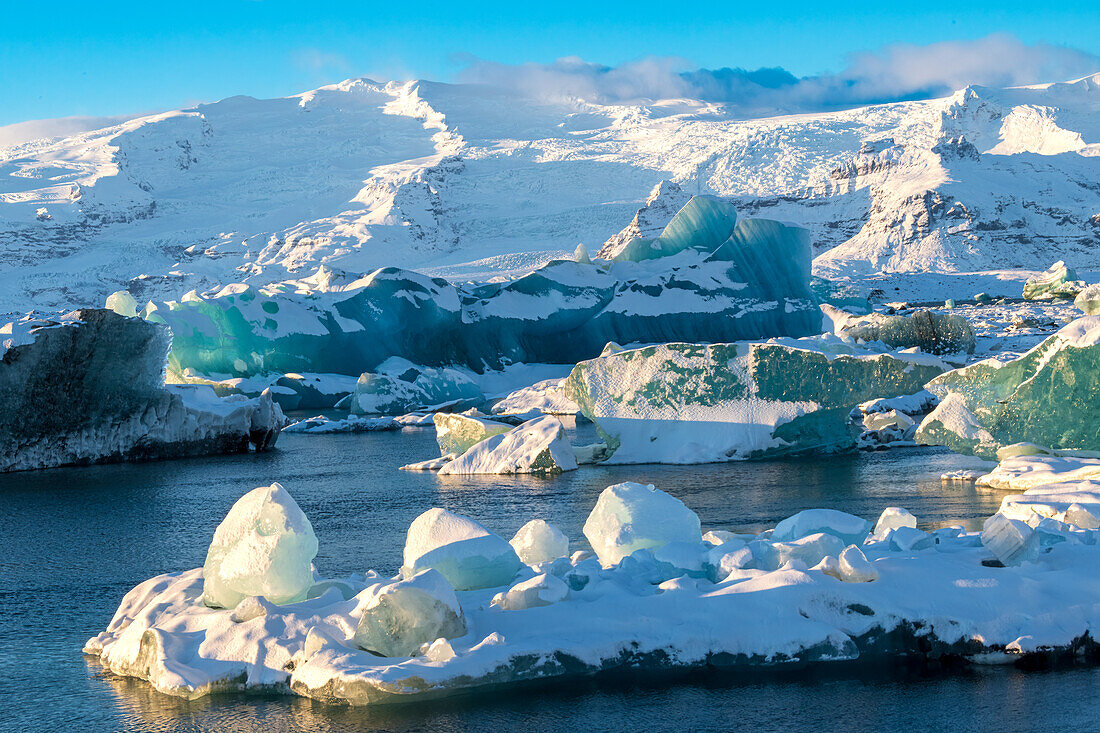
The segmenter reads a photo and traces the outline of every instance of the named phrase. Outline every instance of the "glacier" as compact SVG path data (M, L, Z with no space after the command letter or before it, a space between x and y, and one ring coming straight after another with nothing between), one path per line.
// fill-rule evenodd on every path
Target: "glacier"
M477 567L475 588L452 587L439 571L407 569L405 575L386 579L372 572L317 581L305 599L280 606L253 596L234 610L209 608L202 603L203 570L172 572L146 580L126 594L108 627L83 647L111 673L145 679L159 692L194 700L214 692L258 692L299 695L332 705L366 705L413 702L524 681L628 669L798 666L888 657L954 658L979 664L1027 662L1044 654L1094 651L1089 635L1098 622L1097 531L1047 518L1030 523L997 513L980 533L952 526L925 533L903 523L889 530L901 540L871 538L847 546L838 536L816 533L789 541L774 540L772 529L743 538L720 530L707 533L714 546L699 542L698 518L677 499L650 487L631 485L619 520L605 525L613 534L646 517L660 519L671 508L684 519L681 531L652 534L647 519L634 530L646 545L630 552L633 534L603 563L584 552L529 566L512 556L489 580L485 548L475 549L470 541L496 537L474 521L435 508L410 526L405 562L423 550ZM994 563L994 551L1010 547L1005 527L1015 529L1023 555ZM824 524L862 529L869 521L832 518ZM597 505L592 514L612 517Z
M1027 442L1058 449L1100 450L1100 422L1096 408L1096 397L1100 392L1100 316L1084 316L1071 322L1020 357L1013 359L988 359L938 376L925 385L941 402L922 422L916 434L917 442L929 445L944 445L954 451L993 459L1004 446Z
M84 309L57 316L25 316L0 327L0 471L239 452L272 448L286 419L268 390L252 400L241 395L219 398L209 386L165 385L165 361L171 338L165 327L103 309Z
M671 343L624 351L577 364L566 381L566 394L578 404L583 415L594 422L610 453L607 463L700 463L847 450L856 447L854 430L848 424L849 412L858 404L876 397L919 392L927 382L948 369L940 359L917 350L889 351L827 334L815 337L708 345Z

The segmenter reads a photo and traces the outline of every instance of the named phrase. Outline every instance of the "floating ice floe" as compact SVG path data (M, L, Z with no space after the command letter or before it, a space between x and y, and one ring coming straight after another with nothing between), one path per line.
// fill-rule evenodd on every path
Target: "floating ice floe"
M492 407L491 412L495 414L527 414L533 411L554 415L572 415L578 412L578 405L564 394L564 377L540 381L531 386L522 388L511 393Z
M1079 280L1076 272L1062 261L1057 261L1049 269L1041 274L1027 279L1023 289L1023 297L1027 300L1039 300L1060 298L1067 299L1072 299L1086 287L1085 283Z
M403 575L410 576L426 568L433 568L440 571L456 590L468 590L498 586L510 582L522 565L513 547L505 540L471 519L440 508L434 508L418 516L409 528L404 549Z
M442 475L481 474L517 474L522 473L553 474L576 469L578 464L562 424L555 417L545 416L524 423L504 433L497 433L475 444L464 453L441 467L438 472Z
M579 363L567 379L567 394L578 403L584 416L593 421L609 450L608 463L705 463L783 455L836 452L855 448L857 431L847 423L853 407L875 397L920 392L925 383L948 368L939 358L914 350L889 352L859 345L831 334L817 337L706 345L675 343L633 349Z
M467 409L484 403L486 398L476 383L461 371L455 369L422 367L402 359L395 357L384 362L378 372L361 374L351 395L350 408L353 414L401 415L414 411L431 411L445 409Z
M891 315L876 313L860 316L852 315L826 304L821 306L823 311L832 321L834 333L869 342L877 341L895 349L918 348L927 353L943 356L958 355L965 361L965 355L973 353L976 347L976 338L972 327L966 319L957 315L936 313L928 310L918 310L906 315Z
M164 386L164 366L171 336L164 327L102 309L84 309L50 319L27 317L0 327L0 472L60 466L239 452L272 447L285 420L269 390L252 400L241 396L219 398L208 386Z
M1100 402L1100 316L1085 316L1070 323L1019 358L1009 361L989 359L938 376L925 386L942 401L922 422L916 434L917 443L944 445L957 452L974 454L984 458L994 458L1000 448L1015 443L1030 442L1062 449L1100 450L1100 412L1095 408Z
M311 564L318 551L318 542L310 523L289 493L278 482L252 490L236 502L215 531L203 568L204 582L202 600L208 606L233 609L246 597L261 596L272 603L281 604L304 600L314 580Z
M454 454L461 455L478 443L492 436L508 432L513 428L509 425L466 415L451 413L437 413L432 416L436 432L436 439L439 446L441 455Z
M319 415L298 421L283 428L283 432L290 433L317 434L354 433L400 430L403 426L392 417L376 417L372 418L353 415L340 419L334 419Z
M413 522L406 547L406 578L383 579L372 573L314 582L305 600L279 606L260 596L248 596L233 610L209 608L202 603L204 579L200 569L154 577L128 592L107 629L84 646L110 672L148 680L158 691L192 699L216 691L259 691L301 695L332 704L365 705L415 701L519 681L622 669L823 664L886 655L1012 660L1036 653L1078 650L1100 622L1097 532L1047 518L1032 524L997 514L979 535L953 527L926 534L902 524L891 529L899 541L850 544L831 534L815 533L789 541L774 541L767 531L753 538L713 531L702 544L694 515L675 499L644 486L627 485L601 497L599 532L586 531L595 545L613 553L603 565L583 551L532 567L522 566L509 544L469 519L434 509ZM466 583L448 586L444 565ZM430 556L445 562L428 571Z

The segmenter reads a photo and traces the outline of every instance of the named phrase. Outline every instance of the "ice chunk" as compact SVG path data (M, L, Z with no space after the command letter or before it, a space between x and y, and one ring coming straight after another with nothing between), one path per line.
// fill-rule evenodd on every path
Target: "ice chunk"
M571 589L562 579L550 574L541 574L518 583L507 590L498 594L492 599L491 604L505 611L523 610L537 607L550 605L566 599Z
M1100 283L1096 283L1088 286L1081 291L1076 297L1074 301L1075 306L1088 315L1100 315Z
M900 507L887 507L881 514L874 527L872 539L877 540L885 540L890 531L902 527L916 528L918 519L907 510Z
M755 567L768 571L773 571L793 561L804 563L806 567L813 567L827 557L835 557L845 548L845 541L834 535L821 532L815 532L787 542L777 541L757 540L748 544L754 558Z
M888 534L891 549L903 552L912 552L931 548L935 544L932 535L910 526L900 526L891 530Z
M578 465L590 465L600 463L610 458L611 452L606 444L601 441L596 443L585 445L574 445L573 448Z
M413 471L438 471L452 461L458 458L458 454L451 453L439 457L400 466L400 470Z
M779 522L770 538L774 541L791 541L819 532L831 535L840 539L846 544L861 544L867 536L871 528L870 522L859 517L835 510L827 509L807 509ZM807 563L812 565L817 563Z
M233 608L247 596L260 596L277 605L303 600L313 583L311 564L318 551L318 542L309 521L289 493L278 482L249 491L235 503L215 531L203 568L203 603L214 607Z
M355 414L368 414L399 415L417 410L464 409L477 406L485 401L484 395L473 380L455 369L423 367L414 365L401 359L393 358L384 363L385 372L365 373L360 376L351 399L351 412Z
M658 548L671 542L701 543L702 539L699 517L678 499L650 485L627 482L608 487L600 495L595 506L585 522L583 532L603 565L610 567L637 550Z
M221 398L208 386L164 385L164 363L171 336L164 327L102 309L87 309L48 319L29 317L0 326L0 459L0 472L61 466L249 451L250 444L261 450L271 447L285 419L269 392L251 400L241 396Z
M510 542L522 562L531 565L567 556L569 541L565 534L551 524L542 519L536 519L528 522L519 530Z
M465 617L453 589L441 573L431 568L420 572L407 579L385 586L371 597L365 606L353 637L354 643L361 648L386 657L412 657L425 645L440 639L453 639L466 635Z
M576 469L578 464L562 424L556 418L545 416L524 423L508 432L494 435L476 444L465 453L441 468L440 475L476 474L513 474L526 473L553 474Z
M1023 296L1025 300L1037 300L1063 298L1072 299L1086 287L1085 283L1079 280L1076 272L1067 266L1064 261L1058 261L1042 274L1028 278L1024 285Z
M138 313L138 306L137 302L129 291L125 290L121 290L113 293L106 298L105 308L125 317L137 317Z
M1095 408L1100 389L1100 316L1084 316L1072 322L1019 358L1011 361L986 360L944 374L930 381L926 388L941 397L941 403L920 425L915 439L920 443L946 446L957 452L974 454L984 458L994 458L999 448L1015 443L1030 442L1054 448L1100 450L1100 412Z
M591 264L591 260L587 249L583 243L579 243L575 249L574 254L574 262L581 264Z
M436 439L442 456L453 453L461 455L476 444L494 435L508 432L512 428L505 424L459 414L447 413L435 413L433 419L436 430Z
M839 578L845 582L870 582L878 579L878 572L868 560L860 548L854 545L850 545L841 552L838 557Z
M972 327L966 319L958 315L937 313L933 311L919 310L907 315L891 315L875 313L864 316L853 316L826 305L821 309L833 319L833 327L836 334L866 341L880 341L894 348L918 348L927 353L942 355L963 353L972 354L976 347L976 338Z
M545 414L563 415L576 414L578 410L577 404L565 396L563 385L564 378L544 380L512 392L492 407L492 414L511 415L524 415L536 410Z
M370 432L400 430L403 426L392 418L387 416L370 418L354 415L341 419L334 419L319 415L314 417L301 420L283 428L283 432L308 434L308 435Z
M707 345L673 343L635 349L579 363L567 379L565 388L613 451L608 463L700 463L845 450L855 447L855 431L847 425L851 408L874 397L919 392L927 381L947 368L938 358L917 352L884 352L865 349L832 335L821 337Z
M427 568L437 569L451 584L455 590L469 590L501 586L511 581L522 565L513 547L505 540L470 518L439 508L433 508L418 516L409 527L405 544L403 574L409 577Z
M1038 538L1032 528L1022 520L1008 518L998 513L985 520L981 534L981 542L1005 566L1017 565L1026 560L1033 560L1038 556L1039 548Z

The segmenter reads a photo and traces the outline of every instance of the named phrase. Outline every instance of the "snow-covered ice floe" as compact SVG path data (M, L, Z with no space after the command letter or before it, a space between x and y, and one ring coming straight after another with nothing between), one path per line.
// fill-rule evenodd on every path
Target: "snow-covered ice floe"
M1027 280L1023 289L1023 297L1028 300L1063 299L1074 299L1077 294L1085 288L1086 284L1078 278L1076 271L1072 268L1068 267L1064 261L1057 261L1048 270Z
M287 433L298 433L314 435L323 434L372 432L398 430L402 429L403 425L392 417L367 417L356 415L350 415L345 418L336 419L320 415L295 422L282 429Z
M966 319L957 315L939 313L927 310L918 310L906 315L875 313L859 316L853 315L827 304L822 304L822 310L832 322L832 328L836 334L868 342L877 341L895 349L918 348L924 352L966 361L965 357L975 351L976 341L974 330Z
M269 390L252 399L239 395L221 398L208 386L164 385L165 358L171 338L164 327L102 309L87 309L52 318L27 317L0 327L0 471L238 452L273 447L285 419Z
M833 452L855 448L857 431L847 423L853 407L873 398L921 392L924 384L948 368L939 358L916 350L891 351L828 334L815 337L708 345L672 343L629 350L579 363L567 379L567 394L579 404L582 414L595 423L610 452L609 463L706 463L781 455Z
M988 359L941 375L930 381L926 388L940 398L940 404L922 422L916 434L917 443L943 445L954 451L992 459L1000 448L1016 443L1029 442L1061 449L1100 450L1100 323L1100 316L1084 316L1073 321L1019 358L1007 361Z
M233 608L213 608L203 603L205 579L202 568L150 578L126 594L109 626L84 646L112 673L145 679L161 692L192 699L217 691L255 691L302 695L329 703L360 705L415 701L485 686L618 669L821 663L878 655L955 656L979 663L1010 662L1032 653L1089 651L1100 616L1097 531L1050 520L1034 526L998 513L980 535L953 526L924 533L909 513L896 507L885 510L868 540L869 520L817 509L781 522L783 541L770 531L754 536L712 530L700 539L698 518L677 499L648 486L626 485L607 489L584 528L599 546L601 560L581 551L566 559L554 532L529 531L546 539L512 541L523 549L542 547L536 563L524 566L509 543L471 519L436 508L419 517L409 529L402 574L389 580L372 573L325 580L315 574L303 596L302 572L317 546L306 542L276 561L279 538L253 537L254 520L235 506L211 545L242 553L232 567L248 568L249 593L264 587L264 573L295 578L294 601L280 604L261 596L246 596ZM284 509L281 536L308 538L306 521L287 497L272 496L272 486L261 490L262 505ZM1018 563L992 561L1007 548ZM676 530L657 519L676 517ZM1028 531L1046 538L1029 545Z
M526 422L505 432L498 432L474 444L454 460L447 463L440 468L439 475L476 474L515 474L519 473L552 474L576 469L578 464L564 428L559 420L550 416L544 416Z
M490 411L494 414L506 415L513 414L527 414L533 411L554 415L574 415L580 410L577 404L566 396L564 390L565 378L544 380L512 392L494 405Z

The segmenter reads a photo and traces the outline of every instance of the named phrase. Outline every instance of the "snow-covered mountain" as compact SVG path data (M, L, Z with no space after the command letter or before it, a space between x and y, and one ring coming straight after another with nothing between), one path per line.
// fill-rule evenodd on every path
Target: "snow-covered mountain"
M908 273L1043 269L1056 259L1090 270L1100 258L1100 74L1073 82L1006 89L968 87L945 99L895 103L838 112L740 120L723 106L685 99L622 105L536 102L491 88L420 81L382 84L360 78L287 98L264 100L242 97L132 120L106 129L0 148L0 311L96 304L110 291L128 286L139 298L164 297L235 281L270 282L308 273L320 265L358 272L395 264L453 277L486 277L529 267L584 243L595 253L610 239L661 228L665 214L690 194L707 193L733 198L744 215L779 219L809 227L818 255L814 269L829 277L873 278L882 272L903 283Z

